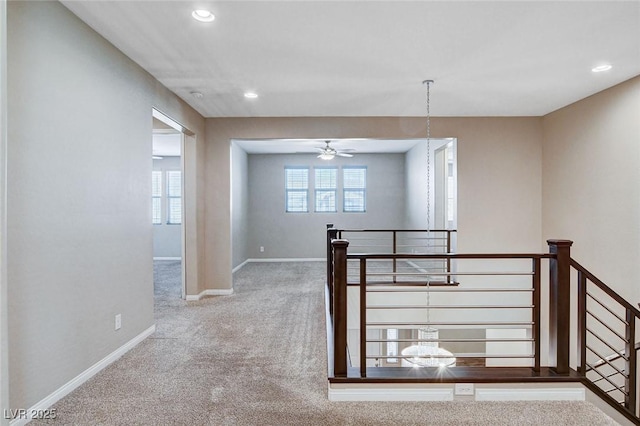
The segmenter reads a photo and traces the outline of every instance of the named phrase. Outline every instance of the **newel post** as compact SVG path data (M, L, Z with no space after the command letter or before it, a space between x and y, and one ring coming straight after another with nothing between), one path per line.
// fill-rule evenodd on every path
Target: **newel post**
M334 288L333 305L333 336L334 340L333 344L334 372L335 377L347 377L347 248L349 244L347 240L337 239L332 240L333 254L333 269L334 279L333 284Z
M333 314L333 250L331 244L333 240L337 238L337 229L333 228L334 224L327 224L327 239L326 243L327 255L327 284L329 292L329 308L330 314Z
M555 369L558 374L569 374L570 316L570 248L573 242L569 240L548 240L549 252L555 255L549 262L550 267L549 296L549 351L550 361L555 363Z

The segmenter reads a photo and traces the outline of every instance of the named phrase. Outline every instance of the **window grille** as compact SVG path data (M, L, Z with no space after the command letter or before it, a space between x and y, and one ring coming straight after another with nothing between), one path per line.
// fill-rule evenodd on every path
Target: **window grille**
M167 171L166 174L167 198L167 224L182 224L182 201L181 194L182 190L181 171Z
M309 167L285 167L285 212L308 212L308 198L309 176Z
M161 200L162 196L162 171L152 171L152 224L162 224L162 210L161 206L162 202Z
M321 167L315 168L315 212L337 212L336 203L337 175L337 167Z
M366 212L366 167L343 167L343 208L344 212Z

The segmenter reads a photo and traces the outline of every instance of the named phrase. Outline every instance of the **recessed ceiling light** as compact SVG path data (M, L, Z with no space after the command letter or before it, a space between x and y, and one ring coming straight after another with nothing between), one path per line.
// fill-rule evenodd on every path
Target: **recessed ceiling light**
M197 9L199 10L194 10L192 13L192 17L197 20L201 22L212 22L215 18L215 17L210 11L202 9Z
M600 65L593 68L592 69L591 71L595 73L607 71L611 69L612 67L612 65L608 64L602 64L604 65Z
M245 92L244 95L245 98L253 99L258 98L258 94L254 92Z
M197 99L202 99L204 96L201 92L195 91L190 92L190 94Z

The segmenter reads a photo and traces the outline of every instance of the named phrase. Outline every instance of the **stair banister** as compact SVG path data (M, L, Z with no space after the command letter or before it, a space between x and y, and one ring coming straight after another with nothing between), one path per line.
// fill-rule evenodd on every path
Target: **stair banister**
M547 241L549 248L549 253L554 255L549 261L550 278L549 285L549 352L550 362L555 364L555 369L558 374L569 374L570 370L569 361L570 329L570 271L571 265L570 248L573 242L568 240L551 239Z
M335 377L347 377L347 269L347 248L349 244L348 240L336 239L332 240L333 256L334 287L333 310L333 324L334 348L334 373Z

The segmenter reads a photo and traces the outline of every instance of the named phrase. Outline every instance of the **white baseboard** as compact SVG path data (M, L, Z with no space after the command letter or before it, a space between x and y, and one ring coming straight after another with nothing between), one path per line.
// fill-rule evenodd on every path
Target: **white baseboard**
M236 272L246 265L249 261L249 259L247 259L239 265L232 269L232 273L234 273Z
M203 291L197 295L186 295L186 301L197 301L201 299L206 296L227 296L233 294L233 288L229 289L209 289Z
M182 260L182 258L180 257L154 257L153 260Z
M435 389L417 388L333 388L329 385L328 396L330 401L453 401L453 389L439 388Z
M284 262L326 262L326 258L251 258L246 260L234 268L233 267L232 273L236 272L245 266L249 263L261 263Z
M475 384L475 394L468 396L455 396L455 384L417 386L413 384L407 386L371 384L367 385L359 384L348 384L336 385L329 384L328 395L330 401L452 401L460 399L468 399L478 401L586 401L586 389L578 383L575 387L568 387L538 386L525 386L518 384L501 388L482 386L496 386L494 385Z
M552 401L556 400L567 401L583 401L587 398L584 387L566 388L551 388L525 388L521 389L507 388L501 389L477 388L475 394L475 401Z
M156 326L154 324L113 352L105 357L42 400L38 402L27 410L25 418L16 419L10 422L10 426L26 425L31 419L30 413L34 413L41 412L48 409L61 399L69 394L81 385L118 359L145 339L155 332Z
M247 260L245 263L252 262L256 263L267 262L311 262L320 261L325 262L327 258L252 258Z

